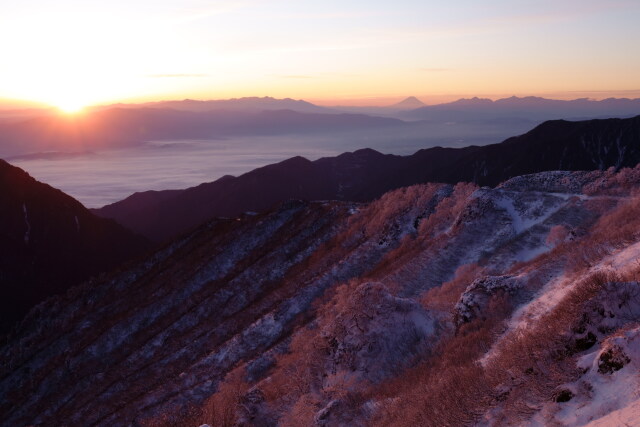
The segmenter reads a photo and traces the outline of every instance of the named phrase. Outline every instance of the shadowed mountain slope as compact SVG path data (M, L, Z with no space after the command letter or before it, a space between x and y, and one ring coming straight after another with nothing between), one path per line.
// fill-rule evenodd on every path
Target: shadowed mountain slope
M455 183L464 181L491 186L514 176L549 170L600 170L612 167L635 166L640 160L640 116L629 119L612 119L575 122L551 121L540 125L526 134L508 139L502 143L479 147L475 146L458 149L438 147L419 151L410 156L386 155L367 149L312 161L297 157L258 169L238 177L227 177L184 190L161 191L138 193L118 202L93 211L98 215L114 219L129 228L153 240L163 241L177 235L215 216L234 216L246 211L262 211L281 201L293 198L321 200L369 201L392 189L419 183L434 182Z
M113 221L97 217L73 198L58 190L37 181L20 169L0 160L0 310L1 314L0 333L4 331L26 314L27 310L47 297L61 292L100 272L106 272L123 262L141 254L151 246L147 240L134 234Z

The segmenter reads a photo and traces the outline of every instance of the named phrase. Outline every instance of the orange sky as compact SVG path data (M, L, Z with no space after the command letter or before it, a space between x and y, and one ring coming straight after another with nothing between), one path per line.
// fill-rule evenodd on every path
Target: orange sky
M640 97L640 55L635 55L640 34L640 2L632 0L524 0L516 2L503 0L459 0L446 5L439 1L328 0L321 2L305 0L221 0L213 2L202 0L124 1L97 2L74 0L23 0L0 6L0 39L10 42L0 44L0 98L33 100L71 109L90 104L184 98L215 99L248 96L264 96L302 98L322 104L385 105L412 94L431 104L471 96L490 97L537 95L563 99L577 98Z

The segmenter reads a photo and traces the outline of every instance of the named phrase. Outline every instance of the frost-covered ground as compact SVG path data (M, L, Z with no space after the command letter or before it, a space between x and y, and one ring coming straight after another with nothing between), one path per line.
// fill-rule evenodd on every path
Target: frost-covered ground
M0 352L0 415L6 425L130 425L220 424L221 411L243 425L550 425L582 425L592 422L622 422L637 413L640 353L640 303L635 275L640 269L640 231L633 223L640 213L636 197L640 171L578 173L551 172L515 178L494 189L465 185L428 184L394 191L369 204L289 201L273 212L212 221L138 265L95 280L37 306ZM527 359L526 343L542 359ZM443 400L454 387L458 398ZM521 354L526 358L514 363L511 355ZM447 376L437 369L448 366Z

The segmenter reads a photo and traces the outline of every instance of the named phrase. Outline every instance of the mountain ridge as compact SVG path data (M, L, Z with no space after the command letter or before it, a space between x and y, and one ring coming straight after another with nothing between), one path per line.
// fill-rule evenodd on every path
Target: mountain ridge
M472 182L482 185L495 185L513 176L549 170L592 170L610 167L635 166L640 160L640 116L630 119L593 120L581 122L555 121L546 122L523 135L510 138L498 144L460 148L447 148L437 147L420 150L410 156L385 155L370 149L366 149L314 161L286 161L254 170L238 177L206 183L184 190L172 190L168 193L156 192L133 195L119 202L92 211L99 215L112 218L129 228L154 240L162 241L179 234L214 216L234 216L246 211L261 211L289 198L320 200L370 201L388 191L408 185L430 182Z
M112 108L115 106L126 108L165 108L182 110L196 112L204 112L214 110L241 111L252 110L260 111L271 110L292 110L300 112L317 113L335 113L335 111L324 107L318 106L302 99L282 98L280 99L266 96L264 97L246 97L225 99L205 100L186 99L180 100L166 100L136 104L117 104L95 107L93 108Z
M48 297L60 293L92 276L105 272L150 250L152 246L146 239L131 232L113 221L95 216L79 202L61 191L38 181L21 169L0 160L0 259L0 310L3 314L0 326L0 333L4 333L32 307Z
M404 112L398 117L414 120L453 121L485 120L492 118L513 118L528 119L534 121L545 121L557 119L571 119L625 117L634 116L640 113L640 98L633 99L625 98L609 98L601 100L594 100L586 98L581 98L570 100L558 100L532 96L524 97L512 97L493 100L486 98L464 98L447 103L426 106Z

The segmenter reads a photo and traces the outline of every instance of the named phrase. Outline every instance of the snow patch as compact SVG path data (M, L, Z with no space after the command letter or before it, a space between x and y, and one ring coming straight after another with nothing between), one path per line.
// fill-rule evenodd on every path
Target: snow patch
M551 311L567 294L572 288L569 282L564 277L560 277L548 282L531 302L522 306L516 310L509 323L509 329L514 330L521 329L525 329L533 322L537 321L543 315Z
M623 420L635 416L634 420L629 425L637 425L640 421L640 379L637 374L640 364L640 327L636 326L606 339L599 349L580 358L576 365L588 371L576 383L569 385L578 390L586 390L569 401L561 405L562 409L555 414L554 420L564 425L583 425L598 426L625 425ZM617 352L625 366L616 365L612 370L601 369L608 357L613 352Z
M640 399L639 399L632 402L626 406L610 413L596 420L592 421L585 425L585 427L600 427L623 426L637 426L640 419Z
M519 203L520 207L515 204L520 201L515 199L515 195L504 192L500 192L494 200L495 205L507 212L511 219L512 225L515 233L519 234L544 221L554 212L557 210L557 203L546 204L542 196L527 203ZM554 197L549 199L564 199L560 197L556 198Z
M602 264L603 267L608 268L618 273L622 273L623 274L632 269L636 269L640 268L640 242L637 242L613 254L604 260Z

